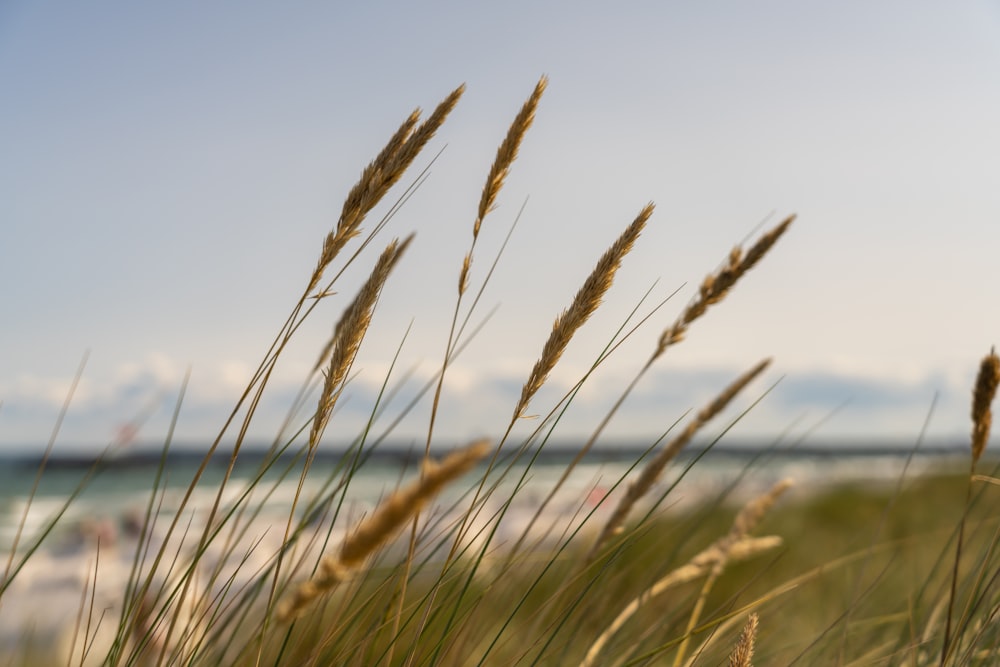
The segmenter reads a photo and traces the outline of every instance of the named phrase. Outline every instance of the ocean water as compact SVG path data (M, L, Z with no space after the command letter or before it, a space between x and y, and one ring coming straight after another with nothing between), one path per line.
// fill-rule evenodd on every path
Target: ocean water
M113 537L141 519L152 497L161 519L173 517L201 462L202 454L190 452L171 453L160 470L158 453L149 452L114 458L99 464L83 459L51 459L39 476L39 461L28 458L0 460L0 553L9 551L20 529L19 545L22 549L46 533L44 544L58 546L72 540L82 529L99 527ZM966 456L961 450L937 448L912 455L905 447L837 448L771 452L746 447L711 451L702 456L689 453L670 464L660 483L660 493L675 484L665 505L669 508L724 494L739 499L762 491L780 479L792 478L800 489L816 489L831 484L850 481L891 482L904 473L911 476L945 468ZM375 454L359 465L344 489L345 468L352 463L349 455L326 454L315 460L304 483L296 512L301 516L312 499L344 500L356 517L420 469L410 450L388 449ZM644 450L620 446L590 453L574 470L548 508L555 513L573 513L606 497L610 506L624 487ZM557 483L575 454L572 446L545 451L528 467L527 456L518 461L503 458L487 480L487 485L497 484L496 498L513 498L511 514L532 513ZM260 521L283 525L287 521L300 478L301 464L283 457L262 475L249 505L260 509ZM262 451L246 451L238 459L221 500L224 509L233 506L252 485L264 458ZM228 457L215 457L207 466L187 505L193 516L204 515L213 504L228 464ZM461 502L483 478L485 465L446 490L438 501L443 505Z

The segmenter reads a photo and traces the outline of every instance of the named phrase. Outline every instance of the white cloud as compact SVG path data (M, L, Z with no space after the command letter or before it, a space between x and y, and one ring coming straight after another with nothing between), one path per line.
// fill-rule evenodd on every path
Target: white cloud
M733 438L771 437L791 426L804 430L824 421L815 438L911 438L919 431L936 393L939 399L930 434L941 437L965 433L970 377L951 377L946 372L902 379L891 373L784 370L777 365L752 384L706 432L717 432L777 382L777 386L754 407L733 432ZM155 353L108 369L88 370L72 403L63 436L64 441L97 444L107 441L119 426L153 409L142 435L154 443L164 435L186 367L161 353ZM688 411L699 409L746 369L737 367L694 368L652 367L611 421L601 442L656 436ZM435 426L436 438L449 441L482 436L497 437L504 432L524 380L509 369L478 370L456 364L447 374ZM177 428L179 438L196 443L213 438L253 374L252 365L236 360L221 359L194 369ZM19 376L1 387L4 403L0 413L0 443L6 446L44 441L66 396L71 377ZM437 365L425 362L407 377L398 371L391 379L373 431L378 435L404 413L423 389L424 395L394 429L390 439L422 439L426 433ZM632 379L634 371L609 367L594 374L574 399L553 434L556 439L578 439L589 435ZM370 418L388 367L374 364L359 371L349 384L327 432L327 442L342 442L357 436ZM275 372L255 416L250 439L269 440L275 436L301 386L303 368L292 362L288 370ZM587 369L566 365L533 399L527 414L540 418L548 414ZM315 396L309 396L296 423L303 424L315 404ZM524 435L539 425L538 421L524 419L515 432Z

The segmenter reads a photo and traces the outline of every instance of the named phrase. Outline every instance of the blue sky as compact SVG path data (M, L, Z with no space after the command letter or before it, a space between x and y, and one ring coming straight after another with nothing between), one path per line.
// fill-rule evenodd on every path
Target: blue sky
M11 3L0 5L0 210L0 312L4 312L0 364L0 448L45 442L76 367L87 349L90 358L61 437L67 447L105 443L123 423L152 405L140 438L161 442L180 380L190 365L193 379L178 426L178 437L196 442L214 433L304 285L344 196L364 166L413 107L431 108L460 82L468 91L417 169L443 148L427 180L304 328L274 377L253 436L270 438L336 318L384 243L415 230L416 240L386 289L345 403L327 434L331 442L356 432L410 322L400 367L424 379L439 365L480 188L505 128L542 73L551 79L536 120L478 246L472 281L478 284L524 201L525 212L483 298L482 311L500 309L449 375L437 430L443 441L500 433L554 319L606 248L648 200L657 211L602 309L572 345L534 408L540 413L581 374L643 293L655 282L654 301L680 290L584 389L559 432L566 438L589 433L701 281L761 221L797 212L799 219L771 256L661 360L608 430L608 438L654 436L765 355L775 364L736 410L782 380L734 431L734 438L816 430L814 438L915 440L936 393L940 398L929 426L932 437L964 437L974 369L1000 335L995 256L1000 233L1000 2L731 2L521 3L194 3ZM412 439L426 429L427 407L421 404L396 435Z

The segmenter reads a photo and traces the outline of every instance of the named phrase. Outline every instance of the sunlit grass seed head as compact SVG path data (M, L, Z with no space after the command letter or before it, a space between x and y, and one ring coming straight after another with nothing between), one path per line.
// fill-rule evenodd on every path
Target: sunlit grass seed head
M995 396L1000 379L1000 359L992 349L990 354L983 358L973 392L972 416L973 426L971 448L973 466L980 459L986 447L989 438L992 420L991 406Z
M514 410L514 419L521 417L533 396L543 385L575 333L589 318L602 302L604 296L611 286L624 257L630 252L653 212L655 204L649 203L642 209L634 220L604 254L576 294L570 306L557 317L539 358L522 388L521 396Z
M752 667L752 659L754 652L756 638L759 619L757 613L751 613L741 633L736 646L729 658L729 667Z
M661 334L652 358L656 359L664 353L668 347L681 341L685 336L689 325L703 315L709 307L723 300L740 278L761 260L787 230L796 217L792 215L763 235L744 255L742 248L736 247L732 250L723 268L716 272L706 276L699 289L699 294L685 309L678 319Z
M312 291L319 283L325 270L349 241L360 233L360 226L366 216L399 180L407 169L438 130L457 103L465 89L463 84L450 93L435 109L425 122L417 126L421 110L416 110L403 122L378 155L363 171L358 181L348 193L335 228L325 237L320 257L310 279L307 292Z
M396 534L402 526L433 499L447 485L473 468L490 450L489 442L481 440L449 454L439 461L425 461L419 478L395 492L378 505L371 515L359 523L346 537L337 553L323 557L316 576L300 584L278 611L278 621L288 622L305 611L315 600L349 578L351 572L358 568Z

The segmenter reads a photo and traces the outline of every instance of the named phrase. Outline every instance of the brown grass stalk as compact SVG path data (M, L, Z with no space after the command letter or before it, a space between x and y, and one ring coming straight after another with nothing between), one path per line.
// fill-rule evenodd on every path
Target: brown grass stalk
M762 237L745 256L739 248L730 253L730 261L739 256L734 265L706 278L702 292L685 310L675 323L663 332L653 353L612 406L586 442L579 450L535 512L532 524L548 505L579 463L586 456L617 412L646 373L669 346L682 340L688 325L707 310L708 305L718 302L738 280L765 255L796 218L793 214Z
M317 598L330 592L385 544L411 517L431 500L448 484L467 472L489 452L489 443L483 439L456 451L437 462L427 459L418 480L392 494L385 500L344 539L338 554L325 556L320 562L318 572L310 581L302 582L278 612L278 622L288 622L304 612Z
M793 480L786 478L775 483L769 491L755 498L744 506L735 519L728 536L730 543L735 543L741 540L754 530L762 519L784 492L793 486Z
M718 641L731 628L737 625L741 619L742 614L751 610L756 605L752 603L745 606L736 612L732 612L718 619L713 620L710 625L713 629L708 634L699 646L684 663L684 667L693 667L697 664L700 657L706 654L706 651ZM731 559L736 561L735 557Z
M539 390L558 361L575 332L585 323L601 303L605 294L611 286L623 259L631 250L653 212L654 204L648 203L634 220L604 254L575 296L570 306L557 317L540 356L522 389L521 395L513 414L512 421L521 417L535 393Z
M782 544L782 538L775 536L753 538L749 534L781 495L792 485L792 480L786 479L777 483L767 492L747 503L736 516L730 529L725 535L697 554L683 566L671 572L644 591L622 610L616 618L590 647L581 667L593 667L603 647L634 613L643 605L673 587L705 575L709 577L702 592L707 593L706 588L717 578L728 563L744 560L762 552L776 548ZM697 606L704 603L704 594L698 600L686 636L677 653L677 661L681 660L698 614Z
M389 244L380 256L368 278L335 325L333 334L319 358L313 371L324 364L329 364L324 373L324 381L308 438L308 456L302 470L291 506L283 540L287 543L292 532L294 516L314 454L342 391L344 382L370 324L376 303L388 276L413 239L412 234L400 243L395 239ZM282 560L280 556L274 568L272 586L268 606L272 604L281 572Z
M499 146L482 191L473 228L473 237L472 246L474 247L484 219L488 213L494 209L496 199L505 182L513 163L518 156L519 149L525 135L533 123L538 105L548 83L547 77L542 76L512 122L505 137ZM458 283L460 297L466 291L468 284L468 277L471 266L473 251L471 247L463 260Z
M345 311L335 327L333 335L317 363L317 367L324 363L325 356L329 355L329 363L325 373L324 383L308 440L310 452L315 448L324 430L341 391L343 382L357 354L358 350L370 324L376 302L390 273L413 239L412 234L401 242L393 240L382 253L369 277Z
M773 246L796 218L792 215L764 235L744 254L741 248L737 246L732 250L725 266L717 272L706 276L699 290L699 294L685 309L679 318L662 333L650 362L662 355L668 347L682 341L690 324L704 314L710 306L723 300L730 290L746 272L753 268Z
M792 484L791 479L784 479L775 484L769 491L747 503L737 515L728 534L716 542L708 551L713 552L714 562L696 601L674 661L674 667L681 666L694 629L700 620L709 593L731 559L733 546L746 538L776 501Z
M994 399L1000 379L1000 359L992 349L990 354L983 358L974 388L972 410L971 414L973 425L971 444L973 466L977 463L986 447L990 432L992 420L991 405Z
M735 647L729 658L729 667L752 667L752 659L756 640L758 625L758 615L755 613L751 613L742 631Z
M716 543L698 554L684 565L670 572L636 597L621 611L590 647L580 667L592 667L598 664L597 660L606 644L642 606L676 586L690 582L710 573L723 554ZM783 539L777 536L745 537L729 546L728 559L732 562L738 562L777 548L783 544Z
M430 450L445 377L450 359L457 344L456 337L462 335L457 326L463 297L468 288L470 271L478 236L485 216L494 209L496 199L518 154L520 146L528 130L533 123L538 105L548 83L547 77L542 76L510 125L506 134L499 147L484 184L473 227L473 235L469 249L463 258L458 281L458 294L448 336L444 357L433 397L425 446L425 455ZM405 565L405 574L401 579L398 610L393 620L395 630L398 626L416 539L417 516L415 516L411 533L408 556ZM422 632L436 595L436 589L429 595L424 614L419 623L418 635ZM447 568L465 531L465 519L456 534L456 542L445 561L445 568ZM390 647L388 663L391 661L393 647ZM491 470L495 460L495 455L488 465ZM497 453L502 445L506 436L498 444ZM405 665L412 664L412 653ZM476 299L471 307L475 309Z
M509 128L507 135L500 145L488 175L481 197L473 230L474 237L478 236L483 219L494 207L496 198L503 185L512 164L517 158L519 148L524 136L534 121L537 106L548 84L547 76L541 76L532 93L522 107Z
M771 359L766 359L738 378L721 393L690 422L687 427L660 451L645 467L636 480L629 484L625 494L606 523L586 557L586 562L592 562L606 542L620 530L636 503L647 494L659 478L666 466L687 444L700 429L725 408L732 399L748 384L767 368Z
M957 590L957 585L964 538L964 529L971 501L972 487L975 476L975 466L985 450L989 438L992 420L991 406L1000 380L1000 360L995 353L995 348L982 359L974 387L971 417L973 424L971 443L970 472L966 492L965 504L959 524L952 574L940 661L941 667L945 665L951 652L953 611Z
M523 139L533 122L540 99L547 86L547 78L542 76L510 125L506 134L498 149L485 183L477 211L470 248L463 258L458 283L458 295L448 337L445 354L434 395L425 448L425 455L429 450L433 435L444 379L455 343L456 330L462 299L468 287L472 260L481 225L485 217L494 207L495 201L516 158Z
M435 109L425 122L418 126L419 110L414 111L403 123L376 158L363 171L358 181L348 193L336 226L325 238L320 256L305 293L311 292L319 283L326 268L349 241L360 233L359 228L366 215L371 211L399 179L452 111L464 91L464 83L450 93Z

